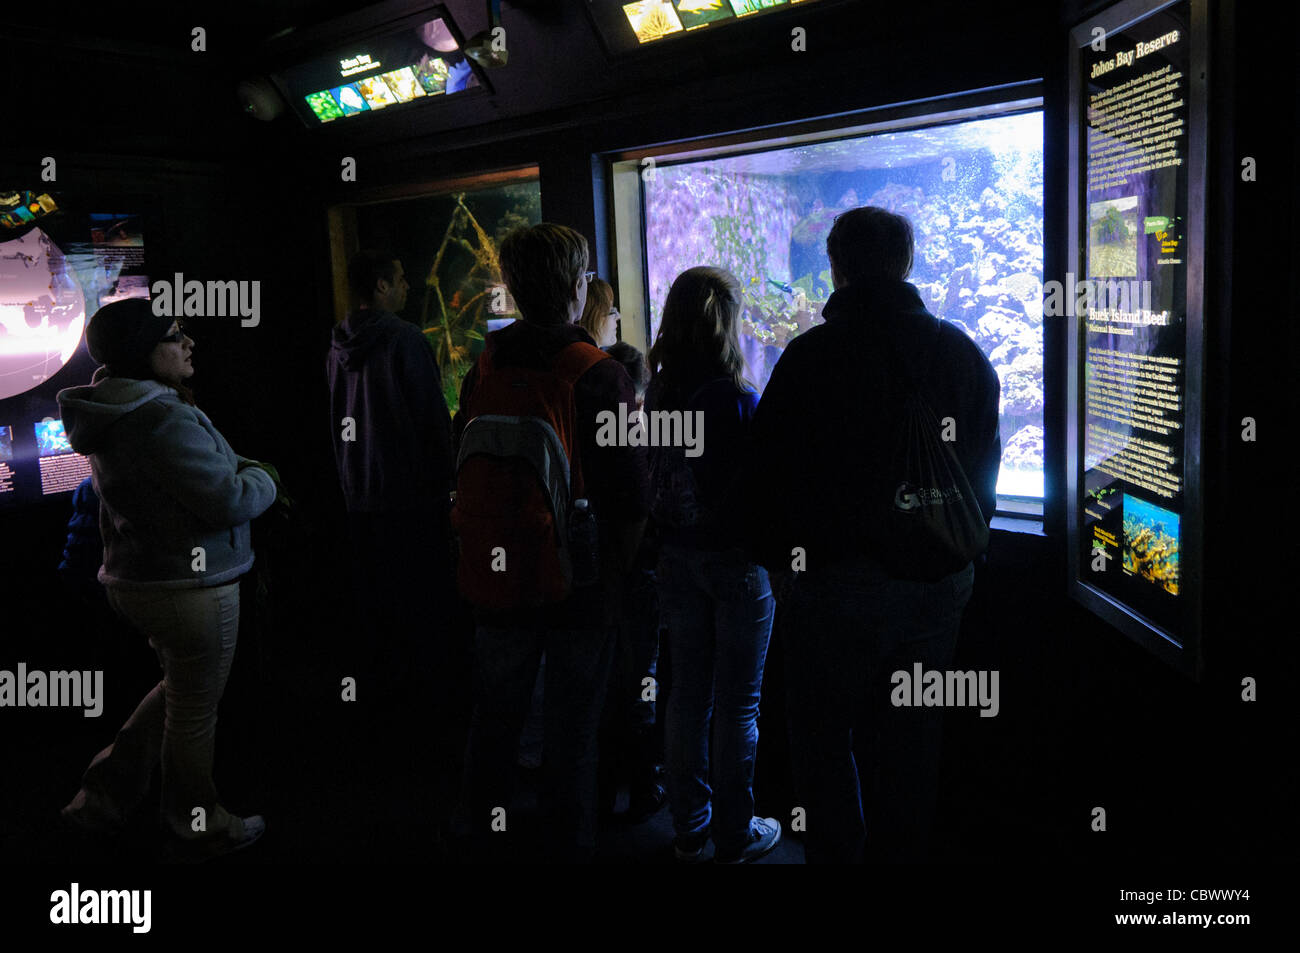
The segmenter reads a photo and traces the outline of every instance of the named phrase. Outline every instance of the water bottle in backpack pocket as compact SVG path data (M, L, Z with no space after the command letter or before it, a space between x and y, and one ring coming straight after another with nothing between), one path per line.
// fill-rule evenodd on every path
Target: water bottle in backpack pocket
M596 583L600 573L598 526L595 515L587 499L581 498L574 501L569 520L568 544L572 573L572 584L575 589Z

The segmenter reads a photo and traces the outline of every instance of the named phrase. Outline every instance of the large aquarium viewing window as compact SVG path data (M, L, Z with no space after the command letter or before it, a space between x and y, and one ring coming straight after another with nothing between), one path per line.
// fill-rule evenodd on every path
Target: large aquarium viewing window
M832 290L825 240L838 213L862 205L878 206L906 216L913 225L916 247L911 277L929 311L967 333L989 357L1001 381L1002 464L997 488L999 496L1041 501L1044 486L1043 357L1043 128L1041 111L1029 111L691 161L664 155L640 175L644 213L644 252L648 290L648 338L637 346L652 342L672 279L692 265L713 264L733 272L745 288L742 337L750 380L762 390L787 341L822 321L820 313Z
M518 315L501 279L497 252L502 238L515 227L541 222L541 194L535 168L429 186L424 194L339 206L330 210L331 243L334 261L336 320L344 319L347 301L346 264L352 253L361 248L387 249L399 257L410 288L402 317L421 326L437 358L448 408L453 413L457 410L461 381L482 351L487 333L512 322Z

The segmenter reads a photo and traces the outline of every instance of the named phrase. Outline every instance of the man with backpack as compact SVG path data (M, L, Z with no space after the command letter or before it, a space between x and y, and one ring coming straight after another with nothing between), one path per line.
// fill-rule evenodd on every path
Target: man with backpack
M475 706L467 749L462 815L471 835L509 856L513 827L509 811L515 755L542 653L546 651L543 792L553 818L549 834L558 860L590 860L596 844L596 734L612 657L619 600L638 546L647 513L648 479L644 447L600 445L598 415L636 406L634 387L623 366L600 350L575 322L584 310L589 249L582 235L563 226L546 223L510 232L500 246L500 272L523 318L488 336L484 352L464 380L452 434L457 448L457 496L451 519L459 542L458 586L475 610Z
M737 485L730 517L788 593L778 619L785 652L793 766L799 806L805 809L808 862L859 862L871 833L870 857L887 860L923 860L937 791L942 707L902 707L891 703L891 677L895 671L942 671L951 663L961 619L994 510L1000 455L998 420L1000 383L989 361L967 335L930 315L907 278L912 266L913 232L905 217L867 206L840 214L827 239L834 292L823 308L824 323L791 340L776 366L754 416L747 466ZM863 765L861 789L854 749L872 751L876 765ZM864 825L863 800L873 807Z

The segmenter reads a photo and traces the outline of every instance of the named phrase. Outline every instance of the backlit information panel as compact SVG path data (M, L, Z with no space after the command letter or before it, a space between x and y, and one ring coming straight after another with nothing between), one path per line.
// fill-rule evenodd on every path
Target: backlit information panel
M1082 602L1191 675L1199 671L1202 499L1200 472L1201 413L1205 62L1203 5L1186 0L1164 4L1147 1L1121 3L1072 31L1070 263L1073 270L1064 283L1062 310L1071 322L1069 478L1072 591Z

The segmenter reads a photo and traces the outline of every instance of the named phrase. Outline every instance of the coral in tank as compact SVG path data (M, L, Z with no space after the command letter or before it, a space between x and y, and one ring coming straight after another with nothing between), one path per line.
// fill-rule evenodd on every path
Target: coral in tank
M476 188L342 207L343 221L351 220L357 247L390 249L402 262L411 284L403 317L418 322L436 355L448 409L456 413L463 378L482 351L489 328L502 326L515 317L514 306L501 281L497 251L505 234L517 227L541 222L540 187L535 179L483 184Z
M425 281L430 293L425 296L421 324L435 351L449 408L458 402L460 384L468 370L470 352L474 342L483 342L485 333L487 298L494 280L499 280L499 267L495 247L464 202L464 193L454 195L456 204ZM443 266L449 249L458 247L468 251L473 258L473 263L449 299L443 292Z
M460 388L465 376L484 343L490 317L513 314L501 277L497 251L501 238L515 227L533 223L536 217L524 202L503 213L495 226L495 237L489 236L466 202L466 193L453 195L455 205L425 280L428 291L423 302L421 325L436 353L448 408L453 413L458 409Z
M646 239L652 338L670 282L685 268L708 263L732 271L744 289L743 343L750 378L761 390L787 341L816 324L833 289L824 244L837 214L860 205L877 205L908 217L916 243L911 281L932 313L958 326L984 350L1002 381L1001 426L1005 451L998 492L1031 497L1042 496L1042 328L1043 206L1041 113L1022 113L659 167L658 175L645 183Z
M789 278L789 236L799 217L799 202L783 184L744 174L697 172L691 165L658 169L654 188L647 188L647 244L652 338L658 327L663 303L673 280L684 270L697 265L715 265L734 273L745 291L746 305L756 307L767 292L766 280L770 277Z

